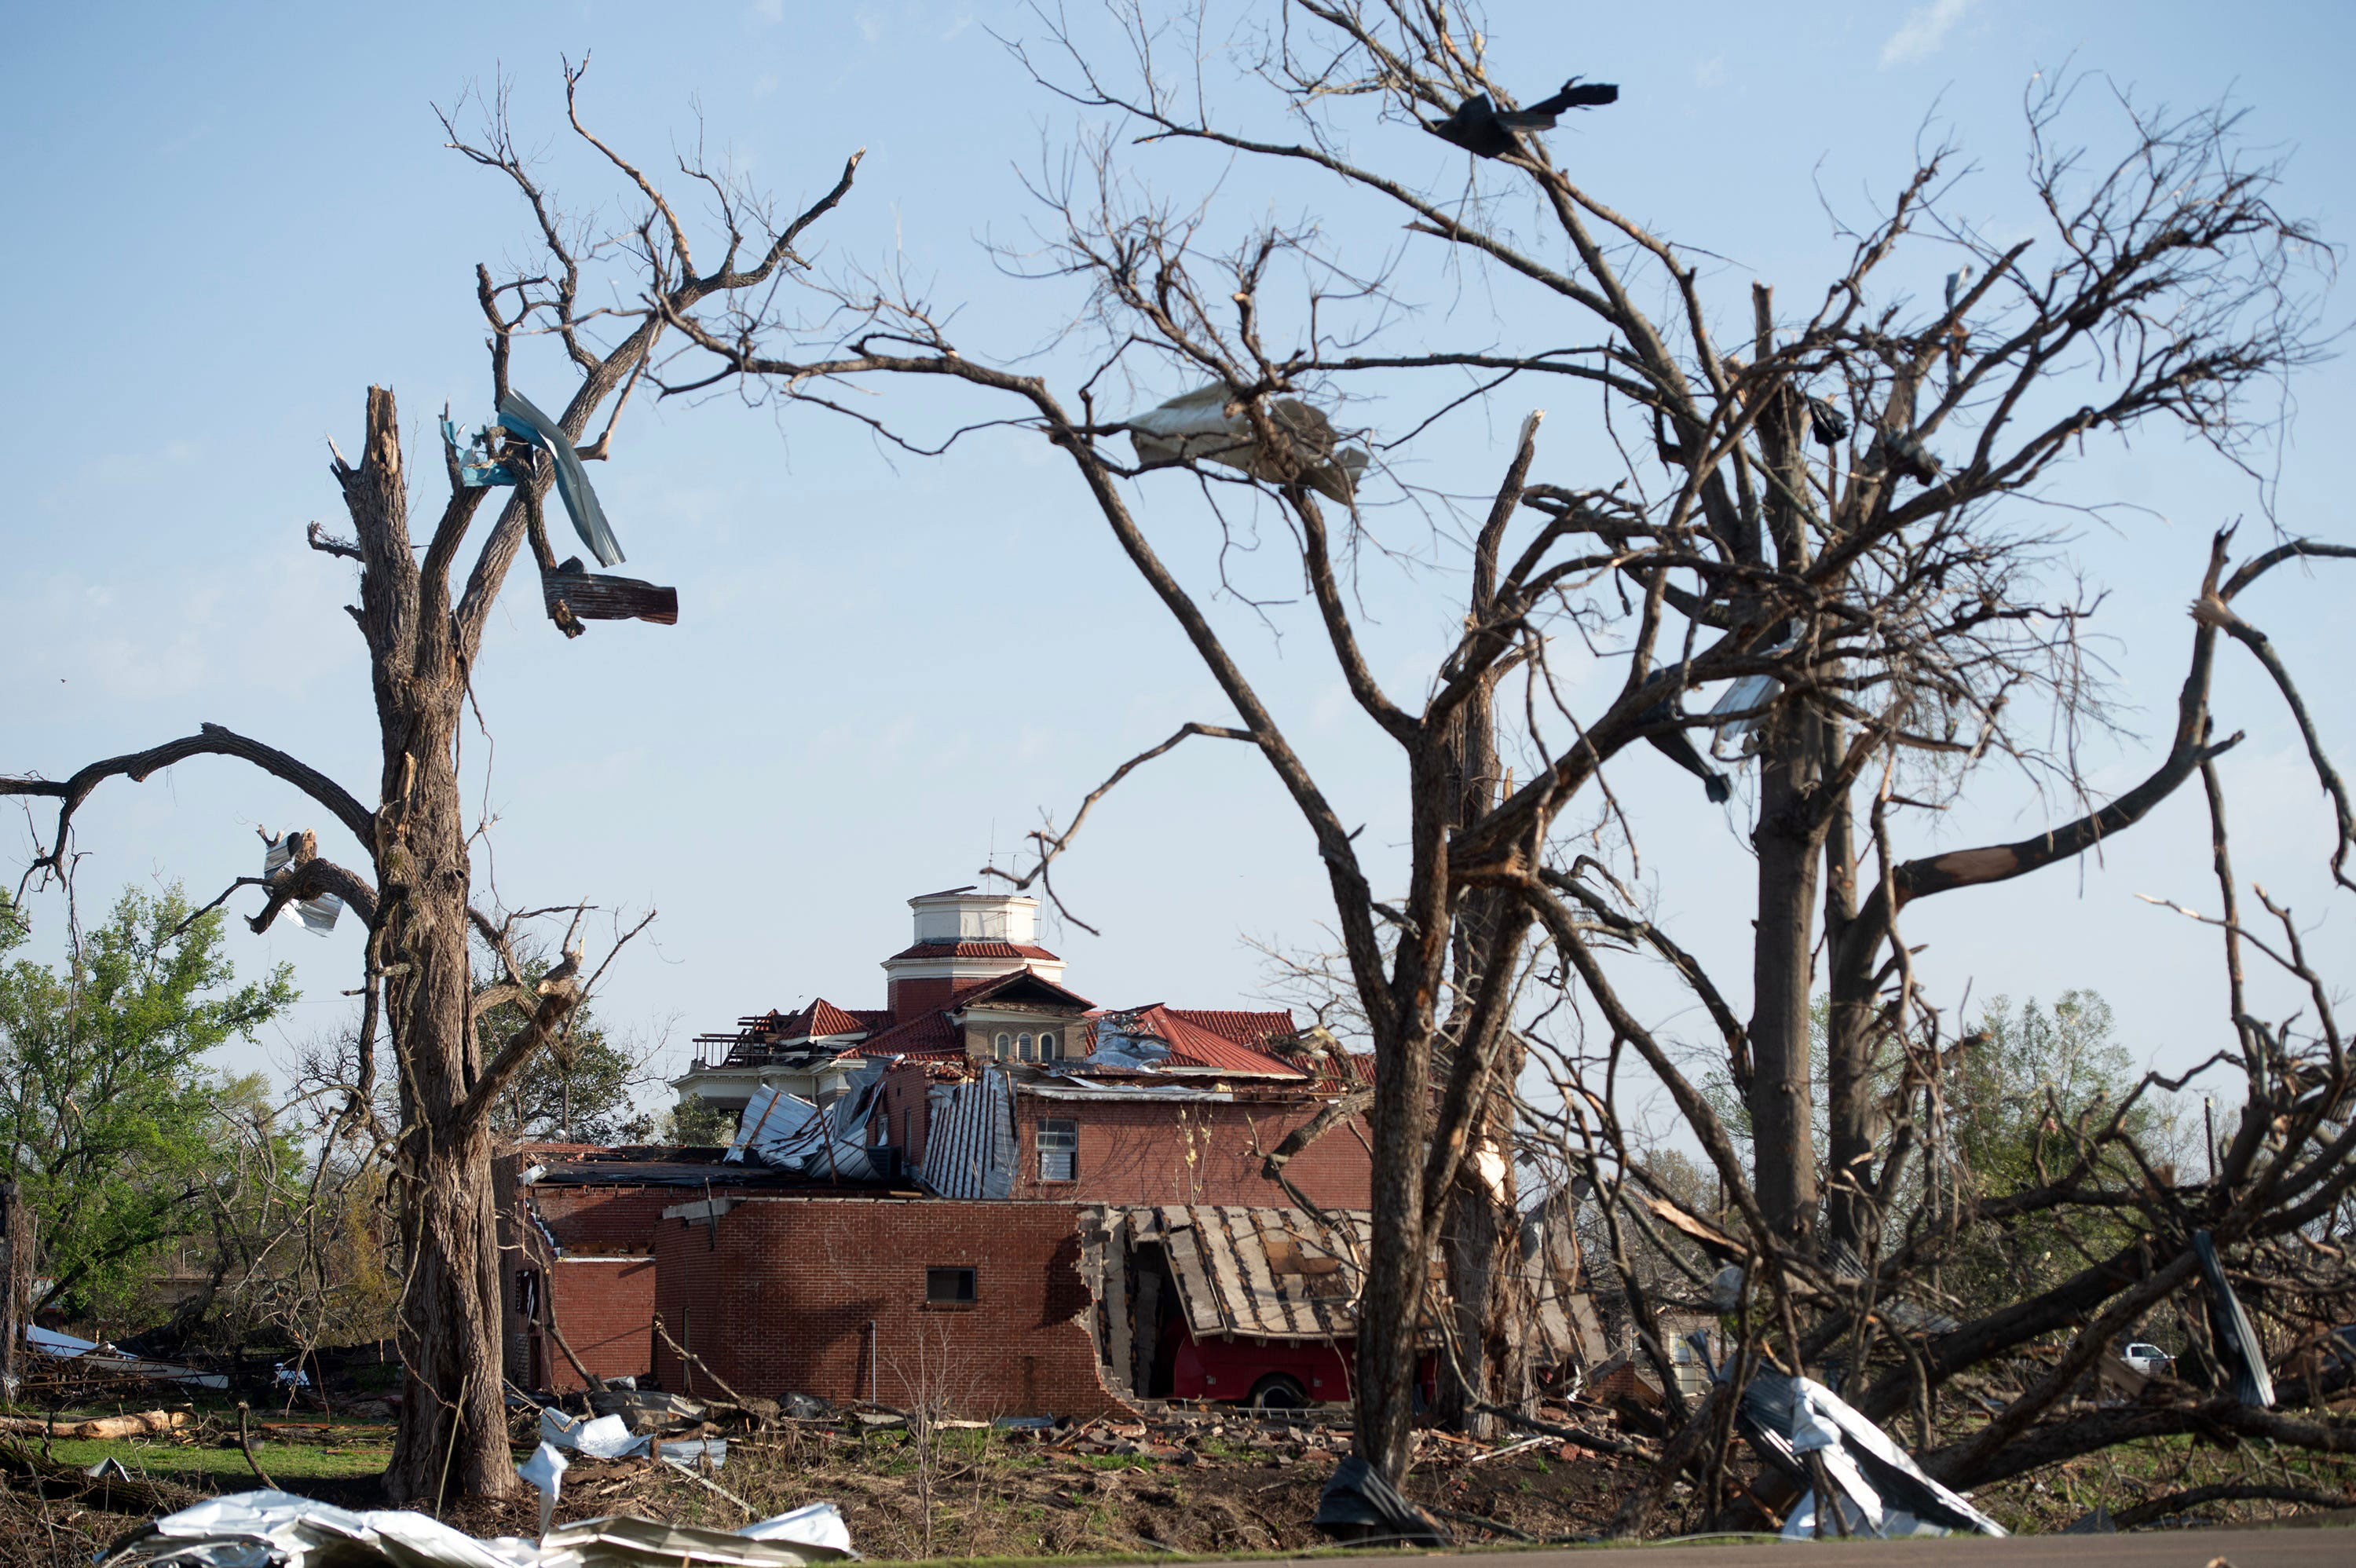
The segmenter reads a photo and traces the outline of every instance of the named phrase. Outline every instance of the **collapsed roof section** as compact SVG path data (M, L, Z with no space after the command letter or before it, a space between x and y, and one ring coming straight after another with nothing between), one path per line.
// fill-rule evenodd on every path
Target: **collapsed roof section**
M1093 1206L1083 1212L1084 1269L1094 1280L1100 1300L1117 1300L1116 1276L1134 1274L1139 1253L1158 1248L1188 1330L1198 1339L1230 1337L1277 1341L1325 1342L1354 1338L1365 1261L1372 1248L1372 1216L1365 1211L1327 1211L1321 1216L1304 1209L1218 1204ZM1552 1361L1578 1358L1591 1365L1602 1359L1605 1344L1590 1302L1534 1250L1524 1256L1526 1282L1537 1307L1532 1317L1540 1351ZM1438 1323L1449 1309L1441 1260L1434 1249L1422 1320L1427 1342L1438 1342Z
M890 1174L880 1166L886 1151L867 1145L867 1129L887 1063L874 1061L864 1064L844 1090L822 1105L767 1085L756 1090L739 1122L737 1133L723 1159L729 1165L743 1165L750 1157L770 1168L832 1180L868 1180Z
M1079 1071L1096 1073L1151 1073L1273 1080L1302 1080L1312 1076L1309 1071L1257 1046L1271 1044L1275 1030L1260 1036L1255 1044L1240 1043L1196 1021L1183 1011L1154 1003L1142 1008L1093 1014L1085 1057L1071 1065ZM1286 1034L1290 1034L1290 1014L1286 1015Z

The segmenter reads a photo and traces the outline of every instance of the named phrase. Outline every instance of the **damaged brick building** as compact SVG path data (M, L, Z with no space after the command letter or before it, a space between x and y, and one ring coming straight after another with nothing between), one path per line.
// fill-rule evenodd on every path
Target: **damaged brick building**
M530 1147L509 1157L501 1181L509 1378L528 1389L579 1389L583 1374L634 1376L665 1388L884 1403L931 1400L971 1414L1096 1414L1138 1396L1255 1398L1275 1403L1345 1398L1354 1267L1369 1193L1370 1155L1357 1109L1367 1065L1283 1012L1098 1007L1064 986L1064 962L1037 944L1034 901L962 889L914 898L915 943L884 961L887 1006L856 1010L821 999L698 1040L704 1052L675 1087L739 1118L728 1149ZM1266 1156L1337 1101L1344 1114L1270 1180ZM1334 1217L1329 1232L1301 1204Z

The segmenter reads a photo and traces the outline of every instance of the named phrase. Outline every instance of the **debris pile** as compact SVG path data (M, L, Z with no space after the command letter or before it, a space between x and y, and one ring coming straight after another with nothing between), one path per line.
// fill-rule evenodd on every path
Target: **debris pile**
M421 1512L388 1509L354 1511L281 1491L259 1490L215 1498L159 1518L119 1541L100 1560L100 1568L362 1568L375 1563L404 1568L792 1568L853 1556L842 1520L830 1503L798 1510L731 1532L625 1516L584 1520L544 1531L537 1541L517 1537L475 1538Z

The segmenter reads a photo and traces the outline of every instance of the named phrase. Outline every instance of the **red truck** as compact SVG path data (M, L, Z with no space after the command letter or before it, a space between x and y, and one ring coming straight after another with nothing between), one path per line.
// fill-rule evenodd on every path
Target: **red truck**
M1239 1403L1263 1409L1296 1408L1313 1403L1345 1403L1351 1399L1355 1341L1279 1340L1223 1337L1199 1340L1181 1323L1170 1349L1171 1398ZM1436 1359L1427 1355L1419 1369L1417 1392L1426 1405L1436 1397Z

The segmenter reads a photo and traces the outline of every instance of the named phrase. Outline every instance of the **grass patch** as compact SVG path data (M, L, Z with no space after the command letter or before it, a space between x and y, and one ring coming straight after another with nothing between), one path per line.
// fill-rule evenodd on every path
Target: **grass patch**
M259 1486L240 1450L160 1440L59 1440L48 1445L50 1458L81 1469L112 1457L136 1475ZM350 1477L380 1474L389 1463L391 1443L357 1440L327 1444L265 1443L257 1446L256 1456L264 1469L277 1480ZM37 1438L31 1445L38 1453Z
M1151 1456L1145 1455L1104 1454L1076 1456L1089 1468L1097 1470L1130 1470L1153 1468L1157 1461Z

